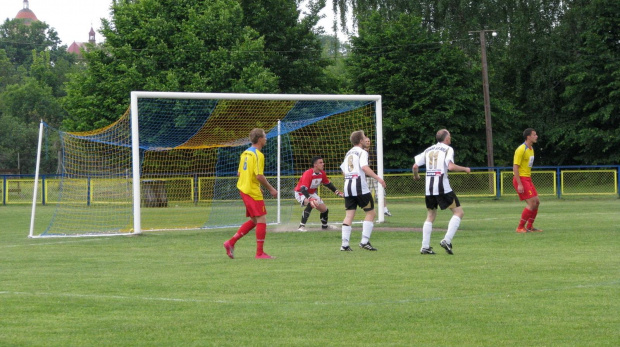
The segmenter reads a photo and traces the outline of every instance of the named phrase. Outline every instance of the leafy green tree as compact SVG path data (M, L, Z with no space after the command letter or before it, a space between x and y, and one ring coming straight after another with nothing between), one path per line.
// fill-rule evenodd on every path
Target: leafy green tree
M20 19L7 19L0 27L0 49L4 50L12 63L18 66L23 65L30 65L32 61L32 50L39 52L47 50L52 51L54 56L61 48L60 44L61 42L56 31L44 22L39 21L35 21L27 25Z
M0 169L9 169L13 170L19 167L22 174L33 173L36 162L36 155L39 127L32 124L26 123L15 117L3 113L0 117L0 133L3 133L0 137Z
M563 37L572 37L571 32L579 33L573 62L567 65L566 88L561 96L564 102L562 108L563 114L562 125L549 132L553 140L561 150L560 162L568 164L617 164L620 160L620 2L612 0L595 0L591 1L575 1L563 23Z
M487 47L489 60L492 109L497 101L510 100L512 113L495 113L493 118L505 123L506 127L493 135L502 140L494 142L507 148L502 157L507 166L511 166L512 153L517 145L523 141L522 132L525 128L532 127L536 129L540 136L535 148L537 165L555 165L555 147L548 135L550 129L558 126L557 121L561 105L559 96L563 89L563 78L562 67L568 55L562 48L562 40L555 35L554 31L565 10L564 3L553 0L527 2L501 2L503 15L498 18L499 22L491 28L499 30L497 38L487 34L490 42Z
M365 0L336 0L335 5L341 11L348 11L354 15L354 20L360 21L374 12L379 12L384 19L391 19L400 13L409 13L422 18L421 24L429 33L441 33L444 41L450 41L461 48L469 58L472 69L480 70L480 49L477 30L497 29L498 37L487 36L487 58L489 73L495 154L495 165L500 166L511 166L512 148L522 140L520 131L527 127L535 127L541 135L537 148L537 163L550 165L578 163L569 151L565 151L561 142L566 133L574 132L569 126L575 127L575 122L569 121L577 115L569 115L565 106L569 99L563 96L569 80L567 76L581 45L581 33L584 27L594 23L596 16L583 12L568 16L591 2L580 0L549 0L531 1L487 0L468 2L449 0L411 1ZM614 5L606 10L613 13ZM581 98L570 98L573 102ZM376 50L383 50L380 44Z
M20 78L20 75L17 70L14 64L11 62L4 49L0 49L0 93L5 89L7 85L14 84L18 82Z
M58 126L62 120L65 112L61 106L58 98L53 95L53 89L46 85L42 84L35 79L27 76L22 84L9 85L4 92L0 94L0 106L4 114L13 117L18 120L29 126L38 127L39 122L43 120L54 126ZM12 133L12 137L19 136L19 133ZM7 130L1 129L2 133Z
M484 132L484 117L480 115L483 110L481 94L478 86L479 76L469 68L467 58L460 49L449 44L444 44L438 34L429 33L422 28L420 17L402 14L397 19L386 21L378 12L359 25L359 35L351 40L352 48L348 63L355 93L381 94L383 98L385 163L387 168L398 168L409 167L413 156L433 142L437 130L444 127L450 130L459 149L457 161L467 158L467 165L484 164L486 153L480 149L485 147Z
M60 97L64 95L64 84L67 80L66 74L79 68L75 63L75 57L66 52L66 47L61 46L56 31L43 22L33 22L27 26L20 20L7 20L0 27L0 163L4 169L16 169L19 161L21 173L34 173L39 123L41 119L54 126L59 126L66 113L60 104Z
M353 93L349 76L347 73L346 59L345 58L350 50L350 45L346 42L342 42L334 35L321 35L320 38L323 53L322 54L323 58L330 62L330 63L325 69L327 83L324 92L329 93L336 93L349 94Z
M209 1L189 0L172 2L163 0L145 0L136 2L126 1L113 3L111 21L103 20L102 32L106 40L100 49L95 49L84 54L88 67L85 74L76 75L69 83L64 104L70 115L63 124L70 130L87 130L108 125L124 113L129 103L129 93L133 90L210 92L272 92L278 90L278 78L265 66L264 41L255 30L243 25L243 11L237 0L217 0Z
M52 88L52 95L59 98L66 95L64 85L69 79L69 74L83 70L83 64L76 64L77 58L75 54L71 54L62 50L56 54L56 60L52 61L52 54L50 51L34 52L32 62L29 71L29 76L33 77L43 85L46 85Z
M318 13L325 5L325 0L321 0L317 3L310 2L309 13L301 19L296 0L239 0L244 13L242 25L251 27L264 37L265 45L265 65L279 77L279 92L286 93L304 93L323 92L326 86L326 77L324 69L329 63L322 55L322 48L319 36L313 30L320 19Z

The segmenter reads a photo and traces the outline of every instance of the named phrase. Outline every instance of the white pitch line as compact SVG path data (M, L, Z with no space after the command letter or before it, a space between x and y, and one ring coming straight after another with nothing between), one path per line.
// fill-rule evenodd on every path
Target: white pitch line
M253 305L270 304L303 304L303 302L296 301L292 302L282 301L236 301L217 299L198 299L134 296L110 295L82 294L61 293L23 292L0 291L0 295L33 296L59 297L72 298L85 298L115 300L134 300L164 302L195 303L228 304L244 305L249 304ZM538 292L547 292L606 287L611 286L619 286L620 280L616 280L608 282L580 284L572 286L567 286L555 288L543 288L525 293L519 292L505 293L483 293L474 295L455 297L440 297L408 298L375 302L347 302L346 304L352 304L366 306L378 305L415 303L435 301L471 299L502 296L509 297L516 297ZM341 301L329 302L325 301L317 301L306 303L313 305L332 305L345 304Z
M12 248L26 246L43 246L61 244L74 243L87 242L104 240L101 238L93 238L89 239L83 238L85 239L61 241L49 242L42 241L25 244L23 244L1 245L0 248Z

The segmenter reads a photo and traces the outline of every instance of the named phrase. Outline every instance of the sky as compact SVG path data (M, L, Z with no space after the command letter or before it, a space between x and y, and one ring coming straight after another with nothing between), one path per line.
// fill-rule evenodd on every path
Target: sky
M109 10L113 0L29 0L29 7L34 13L40 21L44 21L51 27L55 29L63 45L71 45L74 41L79 42L87 42L89 33L91 26L96 31L96 41L99 43L103 41L103 37L99 32L101 25L101 18L105 18L110 19ZM23 7L23 0L0 0L0 20L3 24L6 19L13 19ZM333 18L331 1L327 1L327 5L321 13L327 15L318 23L325 28L326 33L332 33L332 18Z
M29 0L29 7L34 13L40 21L46 22L50 27L54 28L57 32L62 44L69 46L73 42L87 42L89 33L91 26L95 30L97 42L102 42L103 38L98 31L101 26L101 18L109 18L109 10L112 0ZM23 7L23 0L0 0L0 19L3 23L8 18L12 20Z

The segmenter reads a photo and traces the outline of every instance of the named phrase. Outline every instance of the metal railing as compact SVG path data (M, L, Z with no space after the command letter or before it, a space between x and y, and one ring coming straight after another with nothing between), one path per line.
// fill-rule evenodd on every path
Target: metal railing
M618 191L620 166L609 165L605 166L555 166L538 167L532 170L532 178L540 196L555 196L559 198L570 196L620 196ZM54 203L61 200L63 185L81 193L71 195L74 202L82 202L88 205L94 203L130 203L125 199L119 198L117 194L112 194L120 189L131 191L131 184L124 178L115 179L94 177L62 180L59 175L42 175L39 179L37 201L42 204ZM166 201L182 203L198 203L202 201L238 199L236 187L236 177L200 177L195 175L156 178L165 195ZM459 197L482 197L497 198L516 195L512 182L513 176L512 167L472 168L472 173L453 172L449 173L451 185ZM383 175L387 185L387 199L392 200L424 197L424 179L414 180L411 171L404 170L389 170ZM0 175L2 182L0 189L3 205L14 204L31 204L33 199L34 175ZM283 199L289 199L293 195L286 192L292 191L300 176L283 176L281 180L281 190ZM338 187L343 185L343 178L337 173L331 173L330 177L333 183ZM318 194L332 197L332 193L322 187ZM145 184L142 189L148 189L149 185Z

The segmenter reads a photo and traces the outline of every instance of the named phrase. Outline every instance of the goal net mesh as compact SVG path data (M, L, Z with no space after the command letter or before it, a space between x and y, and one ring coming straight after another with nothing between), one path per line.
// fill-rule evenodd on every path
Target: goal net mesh
M280 135L280 204L266 192L265 196L268 223L275 223L279 214L283 225L296 223L302 210L293 198L293 190L302 172L310 167L311 158L318 155L323 157L327 173L338 188L343 186L339 165L351 145L349 138L352 131L362 129L375 144L375 102L340 100L236 100L165 98L138 98L141 202L141 229L146 231L211 228L240 225L248 219L236 186L239 155L251 145L247 136L253 128L264 128L269 142L262 150L265 156L265 176L275 188L278 183L278 135ZM39 236L59 236L124 234L133 232L133 204L131 118L129 109L119 120L107 127L87 132L58 132L60 154L57 177L46 178L38 194L45 194L46 209L53 205L55 211L37 213L47 215L50 223L37 222ZM344 214L341 201L330 210L330 221L341 219ZM328 202L336 197L327 189L320 189L320 194Z

